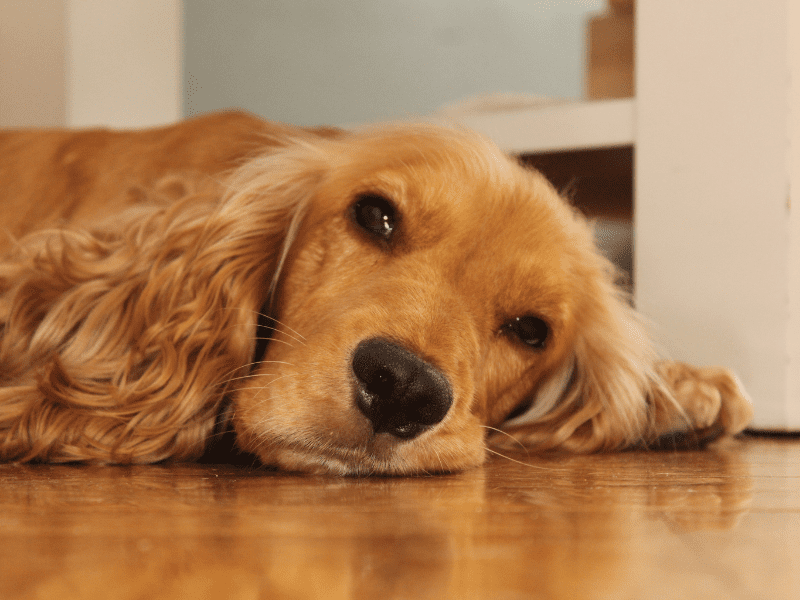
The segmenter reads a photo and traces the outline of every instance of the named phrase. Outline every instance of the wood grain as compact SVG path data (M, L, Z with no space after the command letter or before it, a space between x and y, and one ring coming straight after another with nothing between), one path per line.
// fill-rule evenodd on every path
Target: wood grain
M590 456L561 456L497 458L483 468L452 476L405 478L354 478L310 477L226 466L171 465L124 468L44 465L0 465L0 598L166 598L438 598L585 598L794 598L800 581L800 441L745 439L695 453L639 452Z

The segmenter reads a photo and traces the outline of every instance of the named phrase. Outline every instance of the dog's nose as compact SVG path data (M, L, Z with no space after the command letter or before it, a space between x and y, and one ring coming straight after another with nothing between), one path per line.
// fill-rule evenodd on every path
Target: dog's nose
M353 353L352 368L357 381L356 400L358 408L371 421L375 433L386 432L405 439L413 438L444 418L452 403L452 393L448 380L438 369L409 351L384 339L376 338L361 342Z

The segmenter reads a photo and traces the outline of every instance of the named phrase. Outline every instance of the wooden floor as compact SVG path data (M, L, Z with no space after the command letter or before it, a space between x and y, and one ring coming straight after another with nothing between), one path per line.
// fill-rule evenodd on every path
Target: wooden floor
M121 468L64 466L0 466L0 598L123 599L187 598L462 599L779 599L800 598L800 441L744 438L707 451L680 453L630 453L584 457L518 457L527 465L496 458L484 468L453 476L353 479L296 476L258 470L192 465Z

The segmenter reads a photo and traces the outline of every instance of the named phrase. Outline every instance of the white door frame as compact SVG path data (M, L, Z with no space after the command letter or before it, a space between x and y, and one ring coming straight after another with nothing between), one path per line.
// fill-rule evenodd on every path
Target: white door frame
M800 429L800 163L800 46L800 11L795 0L763 0L757 3L723 2L716 0L637 0L636 19L635 279L637 307L657 325L656 333L673 357L695 363L733 366L755 400L755 427L777 430Z

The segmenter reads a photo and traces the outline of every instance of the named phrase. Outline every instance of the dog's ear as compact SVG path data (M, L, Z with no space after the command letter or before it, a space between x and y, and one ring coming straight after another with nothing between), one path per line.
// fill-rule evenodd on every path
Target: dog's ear
M752 417L751 403L735 376L726 370L717 368L694 368L681 363L658 360L642 320L608 278L602 278L598 285L589 287L594 301L586 302L578 313L577 336L571 351L559 369L536 387L530 409L504 424L503 429L509 436L495 436L491 441L511 450L519 442L529 447L539 449L563 448L571 451L586 452L634 447L658 447L685 448L696 447L725 434L734 434L742 431Z
M239 236L243 243L243 251L262 252L261 262L268 264L269 282L273 291L289 250L296 236L316 187L329 171L331 155L330 143L320 137L299 137L285 141L280 149L250 160L240 168L227 182L227 192L220 209L220 215L228 222L236 223L242 230Z
M575 339L560 367L536 386L529 410L504 424L502 429L512 437L496 436L496 442L512 449L515 440L535 449L561 448L582 452L616 449L640 443L648 430L649 402L655 390L661 390L660 398L668 402L671 395L663 386L655 367L655 356L644 329L636 314L612 284L601 281L592 293L596 296L576 313Z
M213 426L215 413L230 383L251 360L255 342L255 318L280 267L315 186L325 172L325 153L307 139L247 163L230 179L226 189L184 198L171 205L139 207L109 227L95 231L69 229L39 232L22 239L0 268L0 460L18 460L142 462L198 457Z

